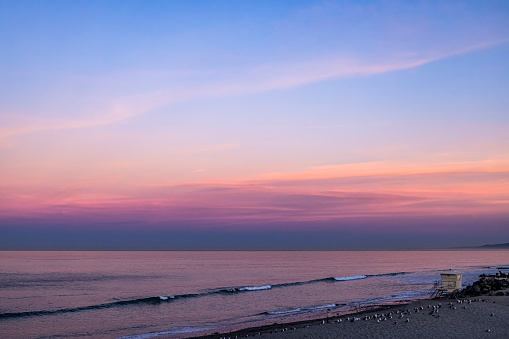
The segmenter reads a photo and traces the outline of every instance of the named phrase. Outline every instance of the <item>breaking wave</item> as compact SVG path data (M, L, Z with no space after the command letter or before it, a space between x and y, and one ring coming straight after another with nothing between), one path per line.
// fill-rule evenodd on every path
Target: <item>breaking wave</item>
M340 277L334 277L334 280L338 281L342 281L355 280L367 278L367 276L365 275L358 275L358 276Z
M264 285L262 286L253 286L239 287L235 287L219 289L217 292L226 292L231 293L249 291L255 291L271 289L272 287L272 285ZM211 294L215 293L216 292L211 292Z
M127 336L124 336L118 339L146 339L156 337L163 335L176 334L181 334L197 332L213 329L213 327L175 327L168 331L158 332L154 332L143 334Z
M324 305L308 307L303 307L292 309L287 310L269 311L264 313L264 314L271 315L277 315L293 313L304 311L309 311L321 309L326 308L333 308L338 306L340 305L334 304L327 304L329 305Z

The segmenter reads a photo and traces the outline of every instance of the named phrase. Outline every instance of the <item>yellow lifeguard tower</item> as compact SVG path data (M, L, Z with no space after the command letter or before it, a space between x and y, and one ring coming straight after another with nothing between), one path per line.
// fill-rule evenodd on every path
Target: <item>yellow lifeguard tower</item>
M461 290L462 286L462 273L454 271L448 271L446 272L440 273L442 280L442 285L437 289L442 290L448 292L453 292L459 290Z
M462 273L460 272L450 270L440 273L442 281L440 282L436 281L434 287L431 292L431 298L440 297L445 294L449 295L454 294L462 289Z

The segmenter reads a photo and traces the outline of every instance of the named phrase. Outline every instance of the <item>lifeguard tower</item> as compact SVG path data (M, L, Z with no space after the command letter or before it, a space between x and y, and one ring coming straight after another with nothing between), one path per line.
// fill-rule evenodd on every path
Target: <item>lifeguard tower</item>
M462 273L460 272L450 270L440 273L442 281L440 283L439 281L435 282L434 287L431 292L431 298L442 297L445 293L449 296L456 295L454 294L462 289Z

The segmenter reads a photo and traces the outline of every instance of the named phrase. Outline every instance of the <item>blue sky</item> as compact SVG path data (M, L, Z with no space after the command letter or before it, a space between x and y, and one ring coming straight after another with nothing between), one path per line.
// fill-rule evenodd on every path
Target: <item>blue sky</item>
M509 110L509 4L505 1L18 1L0 1L0 174L0 226L29 225L50 235L64 223L79 230L84 226L72 223L86 215L90 225L101 225L100 229L177 232L206 229L221 238L233 229L240 235L273 227L278 232L306 233L322 226L340 233L355 223L357 235L372 231L377 217L383 219L384 228L412 239L416 233L427 235L429 247L436 234L425 222L405 230L389 226L422 219L447 220L456 216L452 230L465 234L459 242L472 245L480 238L476 222L462 228L460 220L473 216L493 221L492 228L509 237L506 227L509 193L509 139L507 135ZM390 240L380 240L379 247L389 246Z

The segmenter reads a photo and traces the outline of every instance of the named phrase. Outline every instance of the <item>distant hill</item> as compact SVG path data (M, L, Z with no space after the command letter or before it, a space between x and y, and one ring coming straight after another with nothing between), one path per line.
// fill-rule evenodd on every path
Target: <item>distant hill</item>
M504 243L502 244L488 244L480 246L477 248L494 249L509 249L509 243Z
M451 249L509 249L509 243L504 243L502 244L487 244L480 246L469 246L455 247Z

